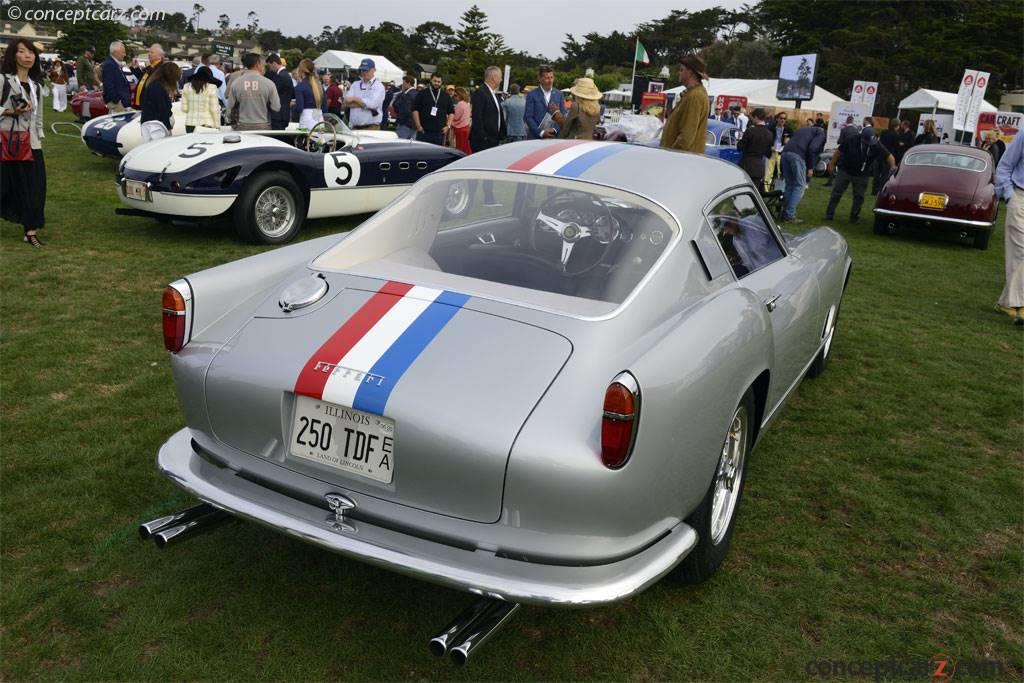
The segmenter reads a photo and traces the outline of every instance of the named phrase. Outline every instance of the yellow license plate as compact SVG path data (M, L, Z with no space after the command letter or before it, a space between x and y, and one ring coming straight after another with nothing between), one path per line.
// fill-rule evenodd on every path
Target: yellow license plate
M921 193L919 200L919 206L922 208L933 209L937 209L941 210L945 208L947 199L945 195L926 193Z

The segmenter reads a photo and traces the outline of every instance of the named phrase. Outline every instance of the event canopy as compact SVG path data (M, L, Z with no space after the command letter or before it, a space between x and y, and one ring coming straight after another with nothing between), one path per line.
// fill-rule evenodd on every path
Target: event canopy
M314 61L314 65L319 69L331 69L353 71L357 71L361 61L365 58L369 58L374 61L376 68L376 76L378 80L385 83L389 81L400 83L405 74L404 70L399 67L385 57L378 55L364 54L338 50L327 50Z
M901 101L898 107L900 111L915 111L936 114L940 113L953 114L958 94L921 88L916 91ZM985 112L996 112L998 108L983 100L980 111Z
M794 107L794 102L790 100L778 100L775 96L778 83L777 79L742 79L712 78L705 84L710 96L727 95L746 97L748 102L748 109L759 106L790 109ZM801 108L811 110L829 112L833 102L843 100L820 86L816 86L813 100L802 101ZM671 97L677 97L685 88L681 86L665 91Z

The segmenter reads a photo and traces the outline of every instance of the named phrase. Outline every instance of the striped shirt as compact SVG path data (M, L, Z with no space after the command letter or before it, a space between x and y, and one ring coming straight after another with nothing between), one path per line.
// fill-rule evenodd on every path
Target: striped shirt
M207 83L201 92L197 93L191 84L186 84L182 91L181 107L186 116L186 126L202 126L216 129L220 129L220 106L217 94L217 89L213 84Z

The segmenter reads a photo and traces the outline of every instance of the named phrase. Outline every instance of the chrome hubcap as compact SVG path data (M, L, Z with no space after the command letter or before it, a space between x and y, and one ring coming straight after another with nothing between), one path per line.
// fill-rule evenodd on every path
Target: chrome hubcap
M740 406L735 413L723 446L715 476L711 520L711 543L716 546L723 540L732 520L738 500L743 472L743 466L746 454L748 419L747 408Z
M296 213L295 202L289 191L279 186L272 186L267 188L257 197L255 205L255 213L256 223L261 233L268 237L276 237L286 234L294 222Z

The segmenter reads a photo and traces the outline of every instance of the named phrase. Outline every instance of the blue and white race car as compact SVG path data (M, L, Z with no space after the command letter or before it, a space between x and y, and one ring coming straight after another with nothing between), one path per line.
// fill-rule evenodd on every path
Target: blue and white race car
M320 123L310 131L288 130L281 131L196 133L162 139L139 146L124 157L117 171L118 195L124 207L116 210L120 214L149 216L164 221L200 222L221 219L231 219L240 237L248 241L271 244L288 242L296 236L305 219L376 212L423 176L464 156L459 150L421 142L374 137ZM468 201L463 187L452 195L444 208L454 215L464 211Z

